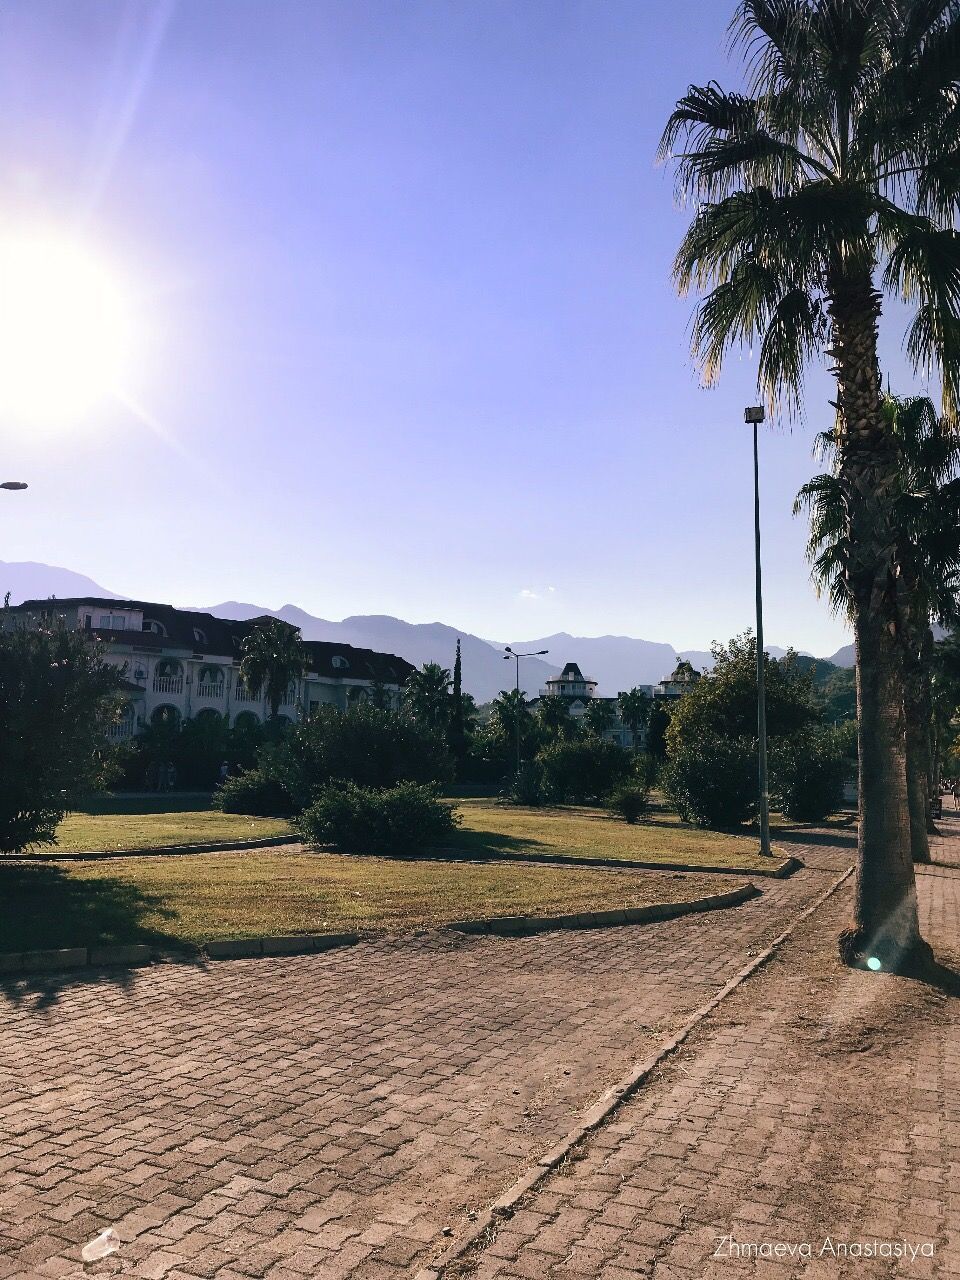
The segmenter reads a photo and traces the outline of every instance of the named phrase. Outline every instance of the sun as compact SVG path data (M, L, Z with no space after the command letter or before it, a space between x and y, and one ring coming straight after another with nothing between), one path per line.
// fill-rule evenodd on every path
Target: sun
M117 390L123 379L130 353L131 327L128 300L111 267L79 242L57 234L0 235L0 416L10 422L56 430L76 423Z

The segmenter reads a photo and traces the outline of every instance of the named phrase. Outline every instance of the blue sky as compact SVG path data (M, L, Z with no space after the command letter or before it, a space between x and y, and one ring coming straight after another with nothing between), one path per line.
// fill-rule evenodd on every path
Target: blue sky
M9 0L0 11L0 211L6 227L45 225L79 237L125 283L135 339L122 393L54 433L0 420L2 466L33 486L0 507L2 558L47 560L87 573L112 590L200 606L231 597L276 606L289 599L326 618L373 611L446 622L492 637L617 632L698 648L752 624L751 447L741 408L755 399L751 353L733 357L717 391L702 391L688 355L689 302L674 296L669 262L687 220L653 154L666 115L689 81L736 78L724 51L729 5L709 0ZM806 423L770 429L762 453L768 639L828 653L847 637L810 588L791 497L812 471L812 434L830 421L828 380L809 379ZM891 326L887 364L901 374L900 328Z

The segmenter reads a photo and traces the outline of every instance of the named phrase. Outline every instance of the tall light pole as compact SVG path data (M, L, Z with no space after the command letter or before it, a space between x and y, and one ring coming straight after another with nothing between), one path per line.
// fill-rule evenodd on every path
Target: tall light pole
M535 656L542 656L548 653L548 649L527 653L516 653L509 645L505 647L504 660L509 661L512 657L516 662L516 677L515 686L516 704L515 708L516 730L516 772L519 773L521 765L521 721L519 700L520 696L519 679L519 665L520 659Z
M771 856L769 821L769 799L765 694L764 650L762 607L761 554L758 443L758 425L764 421L765 413L762 405L745 408L745 422L753 426L754 504L756 615L757 697L758 701L758 771L759 793L760 849L761 856Z

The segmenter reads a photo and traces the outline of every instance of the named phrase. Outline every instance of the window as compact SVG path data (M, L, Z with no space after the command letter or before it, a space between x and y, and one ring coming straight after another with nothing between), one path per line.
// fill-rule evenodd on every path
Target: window
M208 644L206 635L202 629L194 627L193 632L195 642L200 645L206 646Z
M114 615L110 614L100 616L98 625L100 629L110 629L121 630L125 629L126 619L124 615Z
M110 629L111 625L111 615L101 615L99 621L99 628L104 629Z
M348 669L350 664L348 660L341 655L334 655L331 660L333 668L342 669Z

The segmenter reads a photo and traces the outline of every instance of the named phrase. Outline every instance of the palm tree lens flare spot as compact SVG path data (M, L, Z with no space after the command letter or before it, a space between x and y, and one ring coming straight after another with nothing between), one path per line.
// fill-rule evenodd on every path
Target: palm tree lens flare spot
M131 320L128 299L113 270L80 243L56 234L0 234L0 416L38 427L61 428L74 424L113 392L125 374L131 347Z
M867 967L873 971L880 971L882 968L882 963L879 958L872 956L867 959Z

